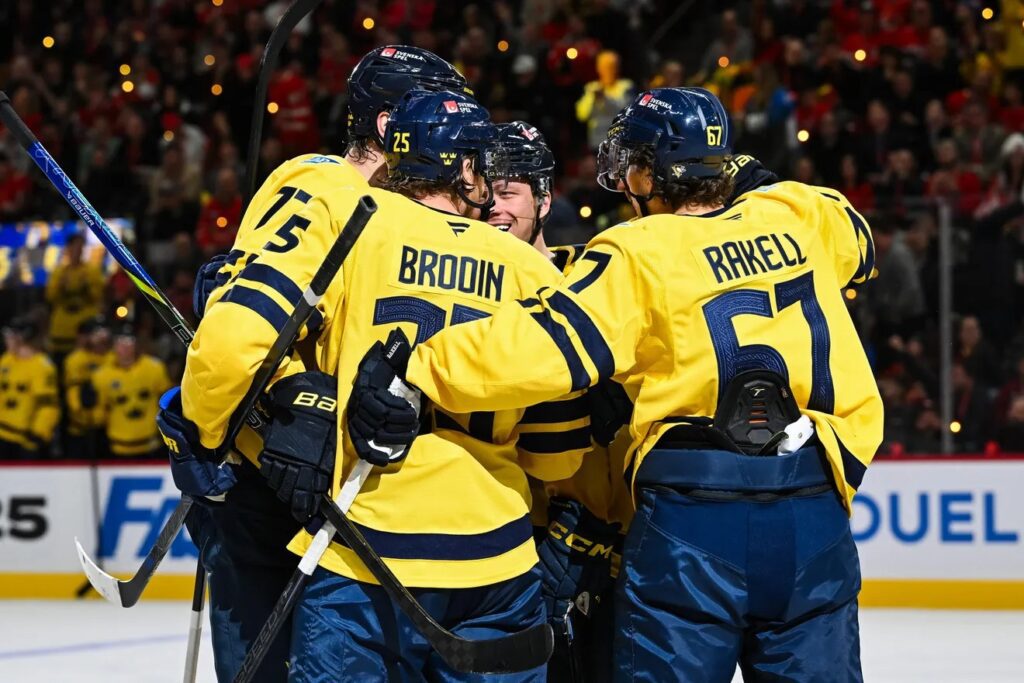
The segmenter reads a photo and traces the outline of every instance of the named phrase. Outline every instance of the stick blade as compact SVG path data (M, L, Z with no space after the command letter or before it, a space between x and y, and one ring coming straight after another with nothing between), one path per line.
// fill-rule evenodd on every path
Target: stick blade
M79 560L83 570L89 582L98 593L110 602L123 607L131 607L135 601L126 604L120 589L121 581L101 569L90 557L76 537L75 542Z
M539 624L522 631L498 638L486 640L469 640L459 637L447 640L443 643L434 643L435 648L444 661L452 668L463 673L476 673L499 674L522 672L545 665L554 650L554 634L549 624Z

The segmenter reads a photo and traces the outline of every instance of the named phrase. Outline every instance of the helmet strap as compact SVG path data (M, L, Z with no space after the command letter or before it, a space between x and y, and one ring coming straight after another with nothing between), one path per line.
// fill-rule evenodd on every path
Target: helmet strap
M630 198L635 200L638 206L640 215L642 217L650 216L650 211L648 203L655 195L653 191L646 195L638 195L633 193L624 182L624 193Z
M481 213L479 220L486 221L494 204L494 194L492 182L487 176L483 176L488 193L488 199L482 203L470 199L466 193L461 177L456 180L455 190L461 200L471 207L479 209Z

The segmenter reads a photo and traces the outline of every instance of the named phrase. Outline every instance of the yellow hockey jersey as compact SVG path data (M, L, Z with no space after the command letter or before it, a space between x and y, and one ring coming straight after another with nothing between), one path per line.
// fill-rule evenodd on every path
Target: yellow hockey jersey
M217 287L207 300L207 308L223 298L236 283L243 288L232 297L243 299L242 305L259 311L276 326L284 325L296 297L282 299L271 292L262 296L251 292L252 278L268 272L258 267L253 268L239 281L236 277L266 248L272 251L291 248L305 229L323 229L315 225L288 223L313 197L334 192L349 192L360 197L369 187L365 177L342 157L331 155L307 154L288 160L275 169L254 195L244 215L232 248L216 277ZM242 357L255 359L256 365L237 375L227 378L228 384L220 388L220 393L209 405L225 405L220 399L224 397L235 397L234 407L247 388L252 375L262 358L258 350L251 354L247 348ZM235 449L258 467L257 457L262 448L262 439L248 427L243 427L236 440ZM210 425L209 429L200 432L204 443L221 443L230 416L230 412L199 421L202 426ZM304 370L304 364L298 353L294 353L282 366L276 378ZM323 323L322 306L314 312L301 337L305 338L311 330L316 335ZM194 401L205 401L205 397L183 393L183 405L186 415L199 410ZM298 278L304 288L311 277L304 280ZM290 289L279 294L295 294Z
M73 436L81 436L89 429L97 427L101 424L95 409L82 407L80 393L83 384L91 379L96 370L113 361L113 351L100 354L84 348L77 348L65 358L63 374L68 433Z
M739 372L757 367L772 369L787 377L801 410L812 419L848 506L882 438L882 404L867 359L844 303L841 287L864 281L873 270L874 249L867 223L838 192L785 181L749 192L728 207L699 216L655 215L598 234L564 283L527 300L504 306L494 316L436 336L415 350L406 377L446 410L505 409L549 399L611 377L636 396L627 466L633 473L671 425L666 418L714 415L723 387Z
M19 358L11 353L4 353L0 358L0 439L17 444L28 451L34 452L45 449L52 440L60 417L60 411L57 394L57 378L55 365L44 353L37 352L26 358Z
M148 454L160 447L161 443L155 421L160 397L171 385L164 363L151 356L141 354L131 366L123 367L114 362L101 366L94 374L92 380L98 397L97 413L105 427L112 454L118 456L132 456Z
M197 424L204 444L215 448L223 438L225 426L258 365L362 194L371 193L379 207L319 306L317 367L339 378L338 406L346 406L357 365L374 341L383 341L394 327L402 327L411 340L422 342L440 329L492 314L500 302L531 295L541 286L558 281L558 272L534 249L484 223L426 208L402 196L350 184L350 170L337 163L320 163L312 174L299 167L300 176L287 181L307 198L270 213L262 230L277 236L211 298L188 355L182 390L185 416ZM529 496L524 470L549 480L570 476L589 443L588 417L577 409L556 418L538 408L488 413L470 410L431 413L431 430L417 439L403 463L373 473L348 513L403 583L410 586L463 587L484 585L521 575L537 562L528 516ZM343 575L370 582L372 577L349 549L333 543L321 561L322 566ZM342 430L334 492L357 459ZM302 532L289 547L303 553L311 537Z
M46 288L46 298L51 308L49 337L53 352L66 353L73 348L81 323L98 315L105 284L105 276L98 266L86 262L75 266L63 264L54 269L49 278Z

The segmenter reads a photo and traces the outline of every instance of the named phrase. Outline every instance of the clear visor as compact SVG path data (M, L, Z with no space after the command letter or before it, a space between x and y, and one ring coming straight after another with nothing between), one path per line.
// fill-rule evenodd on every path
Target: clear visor
M492 182L503 181L508 182L510 178L511 172L510 157L507 149L500 145L492 145L484 149L481 162L480 174Z
M615 139L606 139L600 143L597 153L597 181L605 189L615 192L623 192L620 188L620 181L624 184L627 167L628 169L629 150L621 146Z

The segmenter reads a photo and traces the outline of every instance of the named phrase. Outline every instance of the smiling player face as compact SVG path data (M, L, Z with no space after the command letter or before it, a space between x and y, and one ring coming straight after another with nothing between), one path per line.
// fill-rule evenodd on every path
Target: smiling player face
M495 203L488 218L488 223L504 231L509 232L519 239L525 241L529 240L533 232L536 220L535 215L535 200L531 186L527 182L513 181L499 181L494 183L495 197Z

